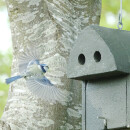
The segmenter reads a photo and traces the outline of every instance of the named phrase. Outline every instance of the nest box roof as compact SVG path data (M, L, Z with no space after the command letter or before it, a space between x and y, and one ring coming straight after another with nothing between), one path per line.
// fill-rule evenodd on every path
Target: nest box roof
M111 29L95 25L91 25L83 30L75 42L75 45L72 50L70 54L68 66L68 78L70 78L82 80L96 79L97 78L115 76L130 73L130 32L116 29Z

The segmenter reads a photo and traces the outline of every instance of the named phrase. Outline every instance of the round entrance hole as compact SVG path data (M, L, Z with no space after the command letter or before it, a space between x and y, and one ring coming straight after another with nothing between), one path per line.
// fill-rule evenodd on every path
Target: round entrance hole
M82 54L81 53L78 57L78 62L82 65L86 64L85 63L85 56Z
M101 53L98 51L97 50L94 54L94 58L96 62L100 62L101 58Z

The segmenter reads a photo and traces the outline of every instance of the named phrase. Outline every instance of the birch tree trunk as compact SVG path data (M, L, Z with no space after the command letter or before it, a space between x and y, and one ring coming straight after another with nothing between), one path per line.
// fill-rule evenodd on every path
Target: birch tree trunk
M12 75L18 75L18 56L20 51L25 50L27 47L34 46L36 49L41 47L43 55L42 54L43 63L49 64L50 72L48 76L51 81L55 82L56 86L66 90L70 94L71 98L68 99L67 103L62 103L52 104L39 99L35 97L31 94L26 86L25 81L21 79L16 82L12 83L10 87L8 99L0 124L0 128L7 130L9 129L14 130L72 130L81 130L81 113L82 109L81 107L82 103L81 98L81 83L77 81L68 80L66 74L67 63L70 51L71 50L78 35L82 29L91 24L99 24L101 8L101 0L6 0L10 19L13 43L13 47L14 51L13 54Z

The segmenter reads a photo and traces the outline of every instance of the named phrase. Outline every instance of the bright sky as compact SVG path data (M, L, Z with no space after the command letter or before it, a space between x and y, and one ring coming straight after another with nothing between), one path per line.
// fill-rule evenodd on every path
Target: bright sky
M113 13L109 12L107 13L106 14L106 20L108 24L113 25L115 24L117 20L115 15Z
M11 48L12 44L11 38L11 34L9 22L7 10L6 8L2 8L4 9L0 9L0 52L4 53L7 52L8 49Z

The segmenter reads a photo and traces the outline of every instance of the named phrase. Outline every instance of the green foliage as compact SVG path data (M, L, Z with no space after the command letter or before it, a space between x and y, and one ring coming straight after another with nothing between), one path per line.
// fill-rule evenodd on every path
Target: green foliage
M5 78L9 77L11 72L11 66L12 56L11 51L9 51L5 54L0 53L0 69L1 67L0 72L0 118L2 114L5 106L8 94L9 85L6 85L5 82Z
M6 5L5 4L5 0L0 0L0 7L5 7Z
M117 29L118 18L118 14L120 7L120 0L102 0L102 11L101 16L100 25L106 27L113 28ZM129 30L130 32L130 9L129 4L130 6L130 0L122 0L123 2L122 7L123 5L123 17L122 21L123 23L123 30ZM108 19L110 19L110 18L112 15L113 21L114 19L116 20L112 22L114 23L113 24L108 22L107 18ZM112 14L111 15L110 17L108 14Z

